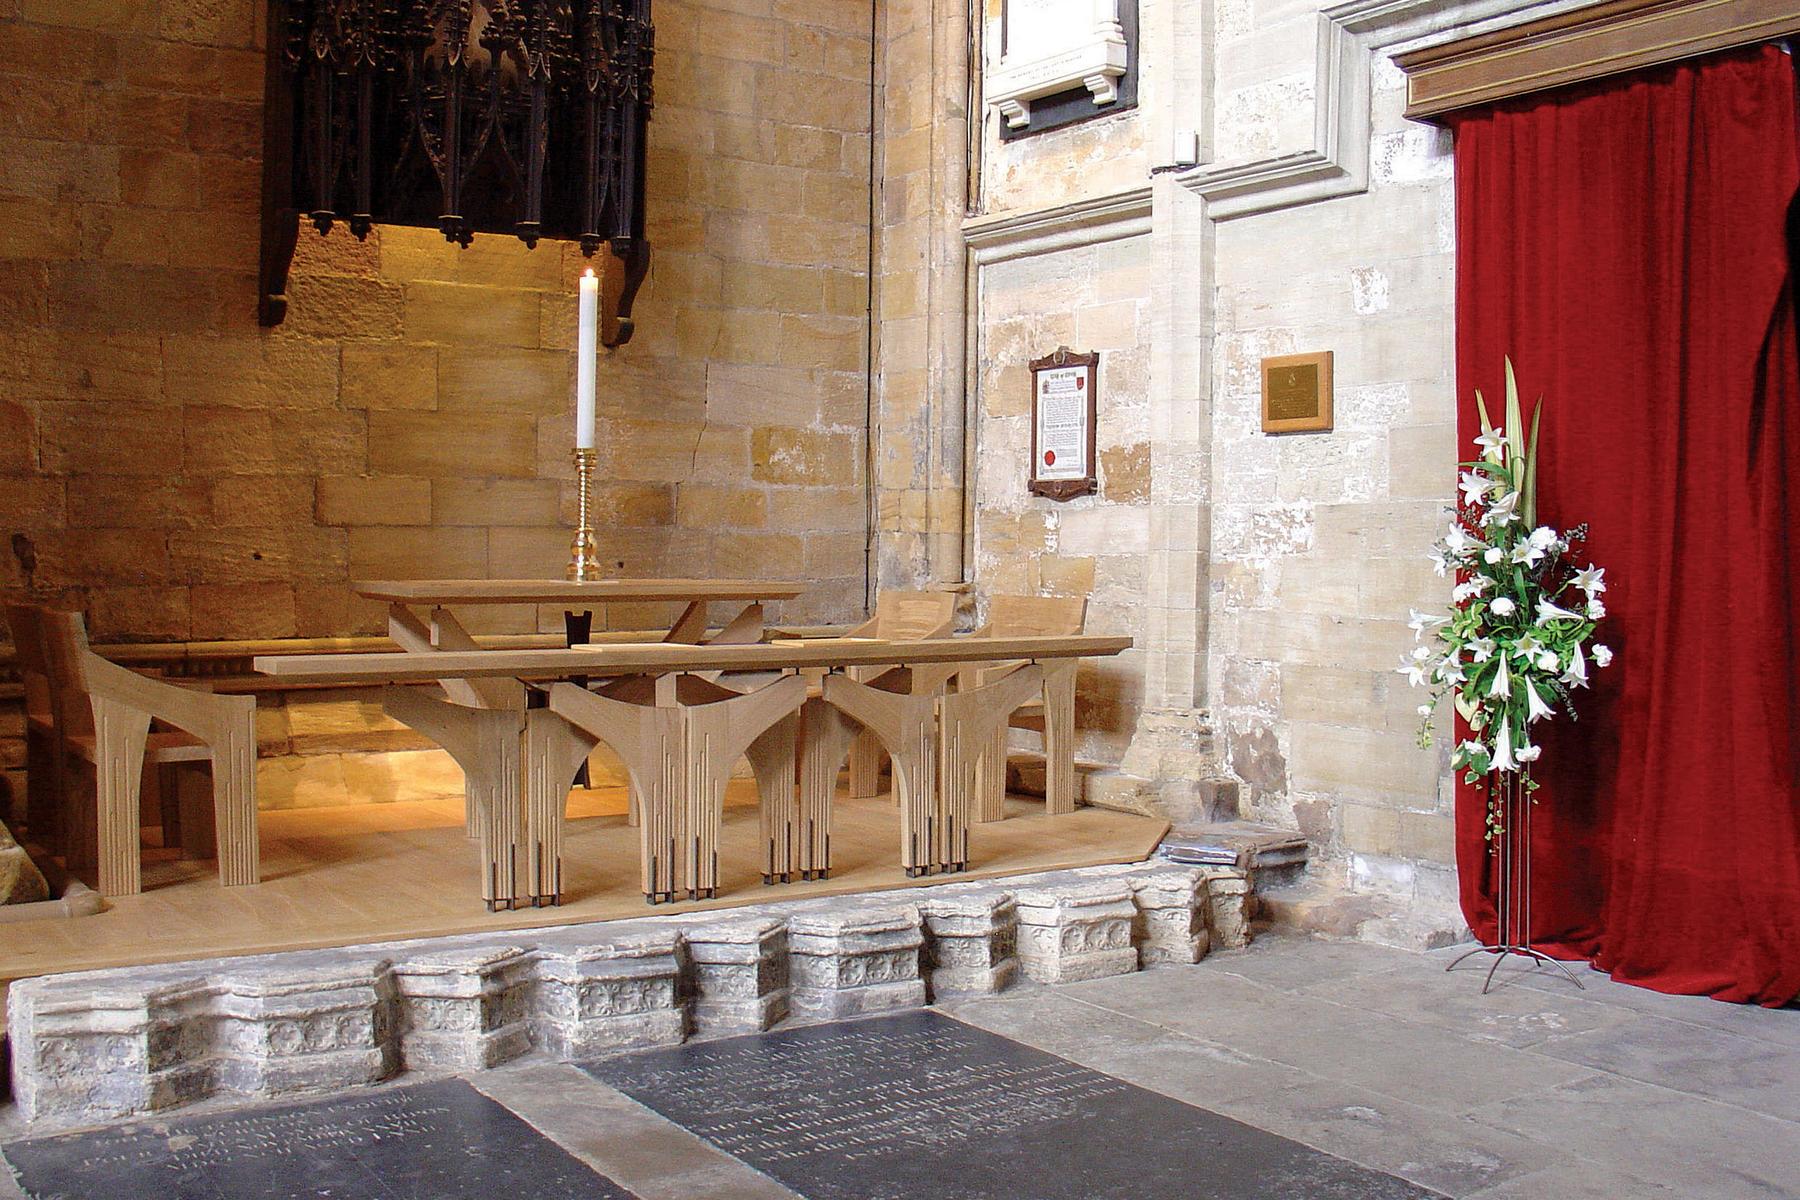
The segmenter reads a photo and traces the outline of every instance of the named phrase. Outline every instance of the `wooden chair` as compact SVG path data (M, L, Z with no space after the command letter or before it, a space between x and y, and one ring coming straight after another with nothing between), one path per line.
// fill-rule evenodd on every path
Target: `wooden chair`
M1070 659L1044 664L1041 698L1014 711L1009 726L1042 730L1046 765L1046 809L1053 816L1074 811L1074 699L1078 660ZM1037 635L1070 636L1084 633L1087 598L996 595L990 599L988 621L973 636L998 638ZM979 757L977 820L986 822L1003 818L1008 744L1006 726L1001 727ZM992 663L965 667L959 674L959 691L973 691L1015 670L1018 664Z
M211 805L190 785L185 773L170 772L179 801L181 846L185 852L200 857L216 849L223 886L254 884L260 878L255 795L255 698L217 695L149 678L101 658L90 649L80 613L35 610L56 730L68 766L79 760L92 765L91 783L67 772L61 779L60 839L73 868L97 867L98 890L105 896L133 895L141 891L140 808L145 767L207 764L212 768ZM151 731L153 720L174 728ZM21 615L20 621L30 628L32 617Z
M22 681L26 728L26 831L31 840L52 853L62 853L62 819L66 752L56 724L49 665L40 609L30 605L6 604L5 614L15 650L15 662Z
M956 594L949 592L884 590L878 596L874 616L850 630L848 636L877 638L895 641L908 641L947 636L953 632ZM879 779L883 753L879 740L866 730L857 735L851 745L849 761L849 796L856 798L872 797L880 793ZM887 669L852 673L852 678L865 680Z

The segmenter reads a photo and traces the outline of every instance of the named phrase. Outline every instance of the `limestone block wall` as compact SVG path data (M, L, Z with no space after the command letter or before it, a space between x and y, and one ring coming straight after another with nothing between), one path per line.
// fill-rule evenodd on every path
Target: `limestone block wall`
M1137 237L993 263L979 271L974 503L975 590L979 608L995 593L1089 596L1089 631L1144 638L1150 491L1148 282L1151 269L1149 239ZM1096 434L1099 493L1060 503L1028 492L1031 441L1031 362L1061 346L1100 353ZM1128 745L1142 700L1143 650L1136 648L1116 658L1083 663L1077 689L1079 757L1116 764Z
M992 114L984 113L984 163L980 178L982 211L1037 209L1141 185L1152 164L1145 125L1136 108L1116 108L1090 120L1048 133L1002 141ZM1003 0L982 0L982 64L990 72L1000 64L1003 44ZM1139 105L1153 109L1162 100L1160 64L1140 52L1137 63ZM1154 9L1161 0L1122 0L1121 7L1132 5Z
M1457 927L1447 746L1441 730L1424 749L1415 741L1418 702L1393 669L1413 640L1406 626L1409 608L1436 609L1448 598L1422 554L1454 496L1454 212L1448 137L1402 117L1403 83L1392 54L1421 43L1540 15L1563 2L1226 0L1210 7L1141 0L1139 109L1003 144L983 110L972 181L944 180L965 203L963 262L971 287L959 308L955 292L928 296L926 327L942 315L967 322L964 364L971 396L949 381L929 392L919 429L962 410L973 447L965 493L974 531L965 571L978 600L998 589L1046 591L1084 584L1091 556L1099 620L1139 637L1142 654L1121 661L1116 720L1083 750L1117 764L1102 801L1156 809L1178 820L1239 814L1304 831L1315 849L1311 880L1395 903L1357 902L1346 929L1383 912L1367 935L1410 940ZM1120 408L1100 415L1102 495L1062 507L1024 498L1024 360L1067 340L1076 349L1101 348L1103 395ZM1336 428L1327 434L1272 436L1260 432L1260 361L1266 355L1329 349L1336 355ZM1177 130L1199 132L1198 165L1173 163ZM877 461L913 447L891 428L875 429ZM1145 444L1142 496L1126 456ZM969 10L992 30L994 2ZM885 579L893 531L880 536Z
M427 229L382 228L366 242L302 231L286 324L269 331L255 325L263 16L251 0L16 0L0 6L0 532L18 549L0 551L0 585L85 607L100 640L258 638L378 632L381 614L351 598L348 581L363 576L560 575L573 507L571 472L574 282L583 262L573 247L486 236L461 252ZM778 614L789 620L845 620L861 613L865 582L871 6L758 0L659 0L657 98L649 149L649 236L655 249L634 341L601 362L601 550L615 571L638 574L762 574L816 579L815 590ZM484 613L484 630L558 629L561 614L527 610ZM661 614L613 612L614 625L638 625Z
M1246 814L1300 829L1352 888L1401 898L1420 919L1456 912L1451 779L1443 734L1426 750L1416 744L1419 697L1393 669L1414 640L1406 624L1410 608L1438 611L1448 603L1449 581L1437 578L1423 553L1442 523L1454 492L1454 222L1451 142L1447 133L1402 119L1403 79L1384 53L1373 62L1369 186L1363 194L1226 221L1217 230L1217 300L1214 350L1213 705L1229 768L1242 781ZM1328 434L1266 436L1259 429L1259 360L1264 355L1334 350L1336 430ZM1269 79L1221 81L1221 135L1278 146L1298 84L1272 70ZM1298 37L1254 22L1221 44L1221 60L1255 61Z

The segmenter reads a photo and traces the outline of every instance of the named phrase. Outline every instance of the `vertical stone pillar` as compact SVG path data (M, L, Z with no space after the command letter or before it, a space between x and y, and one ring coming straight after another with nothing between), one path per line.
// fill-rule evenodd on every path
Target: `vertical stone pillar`
M877 275L874 418L871 429L876 515L876 577L883 586L915 587L928 582L961 580L964 571L966 271L961 225L968 197L969 0L882 0L877 82L881 92L876 143Z

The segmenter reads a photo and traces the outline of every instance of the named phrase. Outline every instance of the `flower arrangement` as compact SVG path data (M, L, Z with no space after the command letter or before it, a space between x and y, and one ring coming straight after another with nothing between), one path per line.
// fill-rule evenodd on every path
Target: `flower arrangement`
M1573 690L1587 686L1589 661L1602 668L1611 663L1611 651L1602 644L1586 649L1604 612L1604 569L1573 564L1586 535L1585 524L1564 533L1536 523L1538 403L1526 441L1512 363L1507 359L1505 428L1491 424L1484 398L1476 393L1482 428L1479 459L1460 464L1459 497L1448 533L1434 545L1431 557L1440 576L1455 575L1449 616L1412 612L1411 626L1419 643L1398 669L1415 685L1431 688L1431 702L1420 706L1420 745L1430 745L1432 717L1447 695L1473 735L1455 746L1451 764L1475 784L1493 772L1518 772L1530 791L1529 766L1542 752L1531 739L1531 725L1563 708L1574 718ZM1490 839L1502 831L1498 805L1490 803L1486 827Z

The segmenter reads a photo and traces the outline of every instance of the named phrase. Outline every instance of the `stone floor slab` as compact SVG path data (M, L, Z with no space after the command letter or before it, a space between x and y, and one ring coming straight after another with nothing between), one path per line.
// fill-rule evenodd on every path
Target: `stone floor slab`
M1301 1068L1320 1077L1367 1088L1398 1099L1459 1112L1510 1094L1533 1091L1590 1073L1581 1067L1477 1041L1429 1025L1404 1024L1404 1070L1396 1056L1396 1020L1355 1007L1254 983L1239 974L1213 970L1210 959L1179 978L1166 970L1072 986L1068 991L1080 998L1128 1016L1155 1013L1155 1021L1173 1030L1259 1058ZM1395 987L1419 986L1411 979L1395 974ZM1420 972L1436 970L1421 957L1414 956Z
M1744 1197L1753 1200L1792 1200L1800 1173L1800 1140L1787 1122L1664 1088L1603 1073L1535 1094L1510 1097L1468 1114L1474 1120L1528 1138L1547 1147L1560 1147L1594 1165L1597 1170L1670 1183L1682 1196L1722 1200Z
M485 1094L514 1110L572 1155L629 1189L640 1200L796 1200L793 1192L578 1068L565 1064L537 1062L512 1066L479 1076L475 1081Z
M929 1011L712 1042L603 1060L588 1070L812 1200L893 1200L951 1195L961 1200L1364 1200L1417 1200L1437 1193L1105 1075Z
M1685 1022L1638 1016L1625 1023L1580 1033L1553 1037L1534 1048L1538 1054L1792 1121L1800 1121L1800 1052L1769 1043ZM1800 1141L1800 1129L1789 1134Z
M1420 970L1412 963L1380 971L1333 979L1299 989L1299 993L1368 1012L1438 1027L1472 1039L1518 1048L1534 1046L1556 1036L1615 1026L1631 1020L1630 1010L1588 999L1565 984L1561 991L1519 987L1500 988L1483 995L1478 981L1465 974Z
M17 1172L23 1192L33 1200L79 1200L94 1197L156 1197L171 1200L284 1200L353 1196L369 1200L491 1200L499 1196L529 1196L546 1200L631 1200L630 1194L572 1157L513 1113L460 1080L454 1079L275 1108L137 1123L10 1144L0 1151Z

